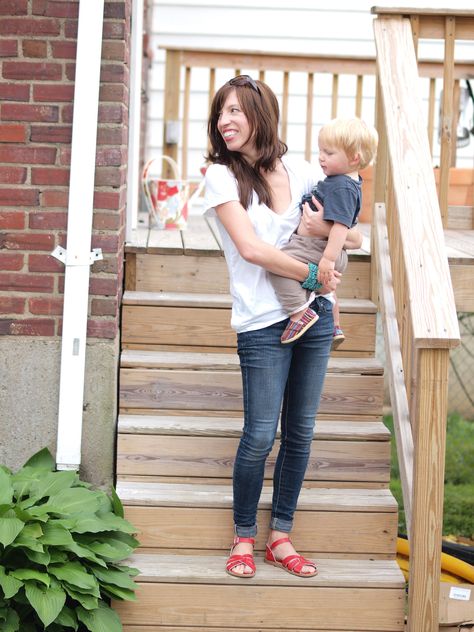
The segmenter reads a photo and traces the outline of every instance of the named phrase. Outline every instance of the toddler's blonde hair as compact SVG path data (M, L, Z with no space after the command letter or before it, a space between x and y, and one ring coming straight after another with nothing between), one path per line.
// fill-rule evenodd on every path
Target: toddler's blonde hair
M322 127L319 133L319 138L322 143L326 143L328 146L343 150L350 159L356 154L360 156L359 168L363 169L372 162L376 155L378 140L378 135L377 131L359 118L355 117L353 118L336 118L330 121Z

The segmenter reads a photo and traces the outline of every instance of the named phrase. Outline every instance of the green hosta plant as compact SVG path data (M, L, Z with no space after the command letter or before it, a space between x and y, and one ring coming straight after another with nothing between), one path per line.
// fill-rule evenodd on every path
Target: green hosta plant
M35 454L16 474L0 465L0 631L5 632L35 632L42 630L57 632L68 630L98 632L120 632L122 628L118 615L108 604L111 599L130 600L135 598L135 585L133 578L137 571L119 563L135 549L139 542L133 537L134 527L123 518L123 508L115 492L110 496L81 481L75 471L54 471L55 464L49 451L45 449Z

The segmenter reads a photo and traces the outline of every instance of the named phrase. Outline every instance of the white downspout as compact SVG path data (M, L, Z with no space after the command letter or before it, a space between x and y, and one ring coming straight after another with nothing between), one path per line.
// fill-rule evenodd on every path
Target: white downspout
M130 80L128 154L127 206L126 207L126 227L125 238L126 242L131 242L133 231L137 226L137 221L140 187L139 168L140 154L139 156L141 128L142 80L143 46L143 30L144 0L132 0L131 31L130 72Z
M66 253L59 247L52 254L65 263L65 277L58 424L56 462L58 470L78 469L81 461L81 449L85 361L90 265L101 256L100 251L91 252L95 163L97 132L104 4L104 0L80 0L79 11L73 117Z

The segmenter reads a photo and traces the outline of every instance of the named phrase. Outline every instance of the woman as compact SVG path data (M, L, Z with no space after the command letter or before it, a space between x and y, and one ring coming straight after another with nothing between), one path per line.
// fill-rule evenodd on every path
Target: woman
M263 484L265 461L273 446L281 411L281 443L274 471L272 509L265 561L298 576L309 577L317 573L316 564L297 554L288 536L310 453L314 423L326 372L333 332L331 290L335 289L337 280L322 289L326 294L315 296L311 306L318 314L319 321L294 343L282 346L280 339L289 318L279 303L267 275L267 271L300 281L307 290L317 289L317 266L297 261L279 250L297 228L301 215L298 202L316 185L310 164L301 160L291 160L285 156L288 147L278 138L279 108L277 98L267 85L242 74L230 80L217 91L212 103L208 126L210 145L206 178L206 213L215 214L222 237L233 299L231 324L237 332L238 348L243 384L244 426L234 465L233 486L235 535L226 569L229 574L243 578L255 575L253 548L257 527L257 508ZM306 203L302 218L309 233L321 231L321 213L313 213ZM351 231L346 247L357 248L361 242L358 231Z

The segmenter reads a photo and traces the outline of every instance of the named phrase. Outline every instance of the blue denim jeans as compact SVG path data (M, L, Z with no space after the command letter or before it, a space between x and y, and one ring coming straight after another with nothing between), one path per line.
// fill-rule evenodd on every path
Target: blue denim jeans
M273 478L273 495L270 528L284 532L291 532L294 514L309 458L313 436L315 419L326 373L333 333L332 303L321 297L317 297L311 306L319 314L319 320L297 341L287 344L280 343L280 337L286 325L287 319L265 328L238 334L238 351L242 375L244 407L244 426L235 461L233 479L235 533L242 537L254 537L257 531L257 508L263 484L265 463L274 443L281 411L281 440Z

